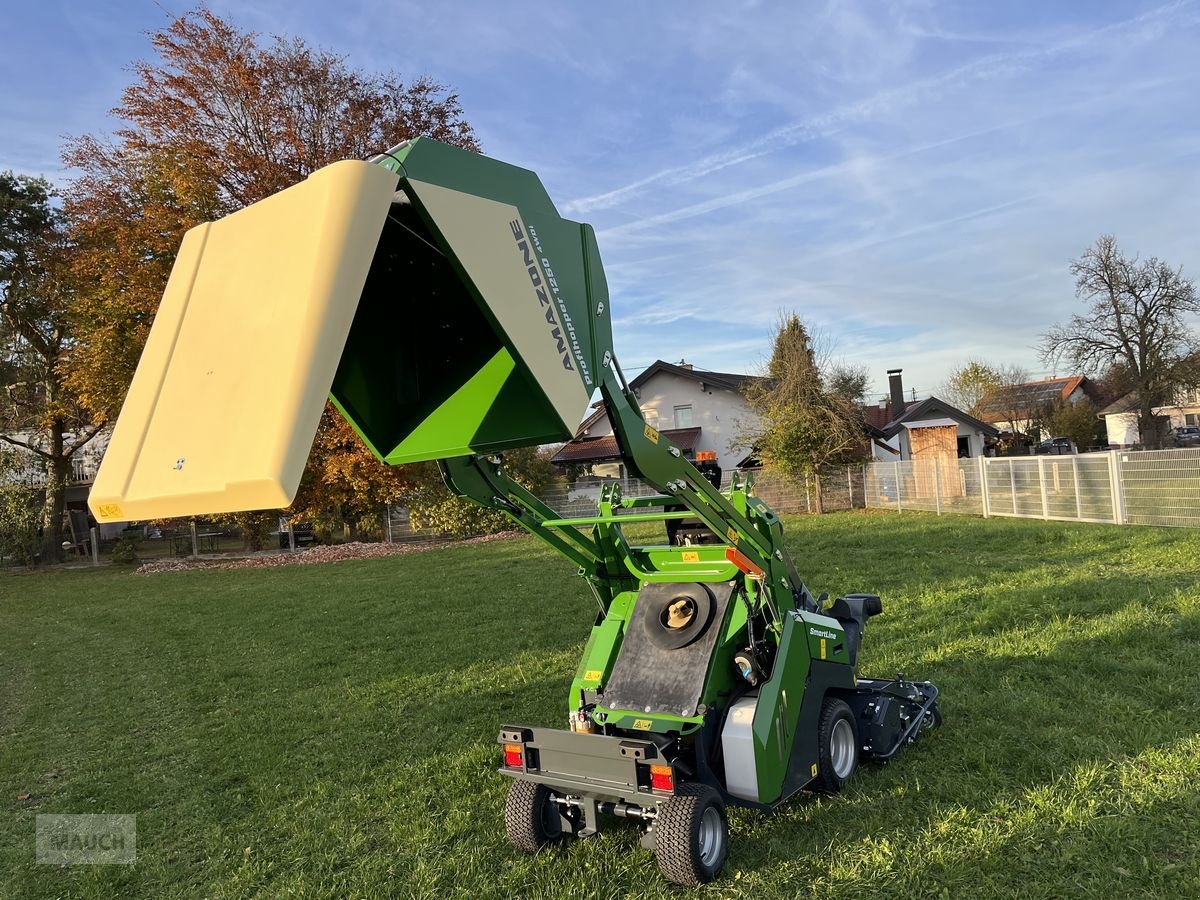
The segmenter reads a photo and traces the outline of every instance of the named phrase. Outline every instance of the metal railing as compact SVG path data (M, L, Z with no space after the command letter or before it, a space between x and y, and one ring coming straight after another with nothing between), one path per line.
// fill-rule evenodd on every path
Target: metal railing
M1200 448L1159 451L1113 451L1080 455L875 462L863 467L863 479L867 506L873 508L1029 518L1102 523L1200 527Z

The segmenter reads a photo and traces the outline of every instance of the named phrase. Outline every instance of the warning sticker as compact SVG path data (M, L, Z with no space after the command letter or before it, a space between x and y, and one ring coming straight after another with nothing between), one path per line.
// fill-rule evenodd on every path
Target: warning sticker
M121 508L118 504L111 503L109 504L99 504L96 509L99 518L112 520L120 519L122 515Z

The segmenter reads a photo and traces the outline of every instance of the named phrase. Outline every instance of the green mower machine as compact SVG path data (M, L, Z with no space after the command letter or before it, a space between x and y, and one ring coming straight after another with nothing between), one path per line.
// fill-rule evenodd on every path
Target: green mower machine
M285 192L188 234L92 496L92 509L101 521L282 506L292 501L326 395L387 464L437 459L449 488L483 506L501 511L574 563L601 607L567 696L566 728L511 724L500 728L501 772L512 780L504 813L508 837L529 854L561 840L595 835L611 815L634 821L667 879L690 886L715 879L727 858L729 805L770 811L802 791L839 792L863 759L886 760L940 721L936 687L925 681L856 678L855 665L866 620L883 609L877 595L813 596L795 571L778 517L737 474L724 491L712 464L695 465L646 421L613 353L610 300L593 229L560 216L535 173L426 139L417 139L366 162L338 162ZM625 467L658 494L625 498L616 482L603 487L595 516L563 517L504 473L503 450L567 440L597 393L606 408ZM673 539L647 547L630 543L624 525L662 521ZM296 384L276 402L247 379L249 365L267 366L274 380ZM230 447L263 446L259 459L229 452L221 437L234 431Z

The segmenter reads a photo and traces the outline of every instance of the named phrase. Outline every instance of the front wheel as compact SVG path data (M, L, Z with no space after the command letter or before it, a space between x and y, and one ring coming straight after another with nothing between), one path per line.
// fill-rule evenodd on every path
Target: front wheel
M721 796L711 787L696 783L681 784L676 794L660 804L655 825L655 856L660 869L668 881L687 886L697 886L715 879L726 861L729 841L727 816Z
M505 806L505 825L508 838L517 849L532 854L546 846L562 839L563 834L561 814L551 791L544 785L517 779L511 784Z
M850 707L842 700L830 697L826 699L823 706L819 729L819 758L817 775L810 787L821 793L832 794L839 793L857 768L859 757L859 740L857 726Z

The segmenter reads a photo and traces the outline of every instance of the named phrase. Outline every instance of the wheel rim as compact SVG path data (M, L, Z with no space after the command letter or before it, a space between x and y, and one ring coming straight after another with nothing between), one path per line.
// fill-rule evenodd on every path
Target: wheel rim
M699 854L701 862L706 869L712 869L719 861L724 841L724 833L721 816L717 808L713 806L709 806L702 815L699 832Z
M541 819L543 832L551 840L555 839L562 834L562 824L558 804L553 793L548 793L541 809Z
M842 718L835 723L831 732L830 743L830 757L834 774L840 779L846 779L853 770L856 753L853 730L848 719Z

